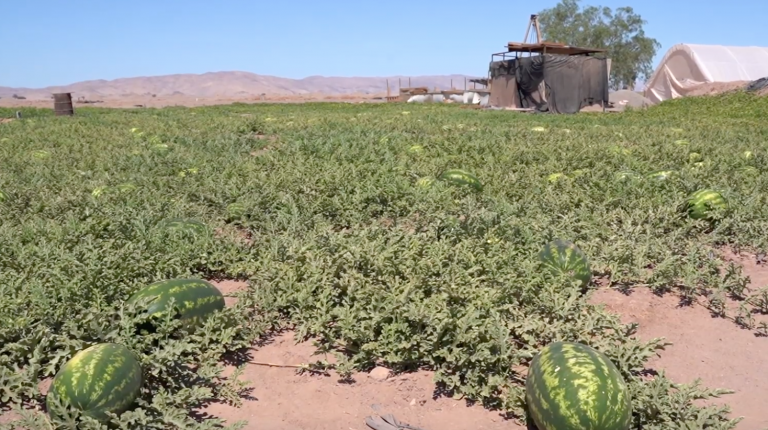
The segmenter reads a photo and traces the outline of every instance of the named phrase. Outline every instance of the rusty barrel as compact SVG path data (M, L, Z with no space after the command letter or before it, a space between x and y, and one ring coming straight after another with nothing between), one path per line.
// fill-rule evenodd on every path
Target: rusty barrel
M57 93L53 94L54 100L54 111L55 115L60 116L70 116L74 115L74 110L72 100L71 93Z

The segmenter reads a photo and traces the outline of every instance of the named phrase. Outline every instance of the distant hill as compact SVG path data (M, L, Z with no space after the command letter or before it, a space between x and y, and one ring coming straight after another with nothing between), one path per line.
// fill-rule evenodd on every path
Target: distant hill
M157 76L124 78L112 80L94 80L36 89L0 87L0 98L11 97L15 94L30 99L48 99L52 93L71 92L76 97L106 97L154 94L158 96L183 95L198 97L240 97L257 96L263 93L270 94L298 95L315 93L338 94L349 94L353 93L374 94L386 92L386 79L389 79L390 90L397 94L399 78L405 88L408 84L408 76L380 77L334 77L312 76L301 79L291 79L244 72L230 71L199 74L180 74ZM411 77L411 86L437 87L442 90L450 89L452 80L454 87L463 89L464 79L472 77L463 75L445 75Z

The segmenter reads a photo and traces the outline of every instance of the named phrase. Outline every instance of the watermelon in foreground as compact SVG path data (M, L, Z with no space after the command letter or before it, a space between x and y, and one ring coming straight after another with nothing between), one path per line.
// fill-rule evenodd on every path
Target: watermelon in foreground
M578 281L582 288L586 288L590 281L592 276L589 262L587 257L582 250L573 243L569 241L560 239L555 239L544 246L539 255L539 259L543 267L555 276L564 275Z
M52 420L60 420L64 418L51 411L53 404L72 407L82 412L82 415L91 417L101 422L109 420L107 412L119 414L125 411L139 395L142 383L142 370L138 357L130 350L122 345L109 343L95 345L76 353L56 374L46 398L46 404Z
M483 185L476 176L462 169L450 169L443 172L439 177L440 180L462 186L469 186L473 188L477 191L483 191Z
M206 281L198 279L170 279L151 284L141 289L128 299L128 303L135 304L142 298L149 298L150 302L145 311L150 316L157 316L167 310L173 297L174 301L174 311L176 318L182 320L185 327L190 329L199 325L213 313L224 309L225 304L223 295L218 288ZM151 324L139 326L139 332L153 332L154 328Z
M592 348L583 344L566 342L554 342L542 349L531 362L526 381L526 401L529 413L539 430L628 430L631 423L631 399L627 385L619 371L609 358Z
M687 210L690 217L697 220L710 218L713 210L725 210L728 206L724 197L717 191L709 189L703 189L694 193L689 197L688 202Z

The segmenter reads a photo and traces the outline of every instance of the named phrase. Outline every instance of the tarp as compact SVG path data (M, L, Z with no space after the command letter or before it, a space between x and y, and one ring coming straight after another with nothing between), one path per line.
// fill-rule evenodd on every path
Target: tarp
M768 47L758 47L754 46L744 47L713 45L677 44L670 48L646 84L644 94L651 102L656 103L669 99L686 96L696 86L706 83L721 82L752 81L768 76Z
M548 54L494 62L490 63L491 87L491 105L507 107L510 103L516 107L529 108L556 113L576 113L586 106L608 102L608 63L606 59L586 56L569 56ZM514 85L510 80L514 76Z

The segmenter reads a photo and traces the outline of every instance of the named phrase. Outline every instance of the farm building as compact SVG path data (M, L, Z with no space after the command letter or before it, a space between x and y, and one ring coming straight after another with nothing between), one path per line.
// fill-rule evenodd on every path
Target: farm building
M573 47L549 42L531 44L509 42L507 52L493 54L489 69L491 91L489 104L499 107L537 110L558 113L575 113L584 107L596 104L603 105L608 103L609 87L608 82L610 59L590 55L604 52L604 50Z
M753 81L768 76L768 48L751 46L745 47L712 45L678 44L670 48L647 83L643 94L654 104L669 99L681 97L688 95L694 87L706 83L719 83L743 81Z

